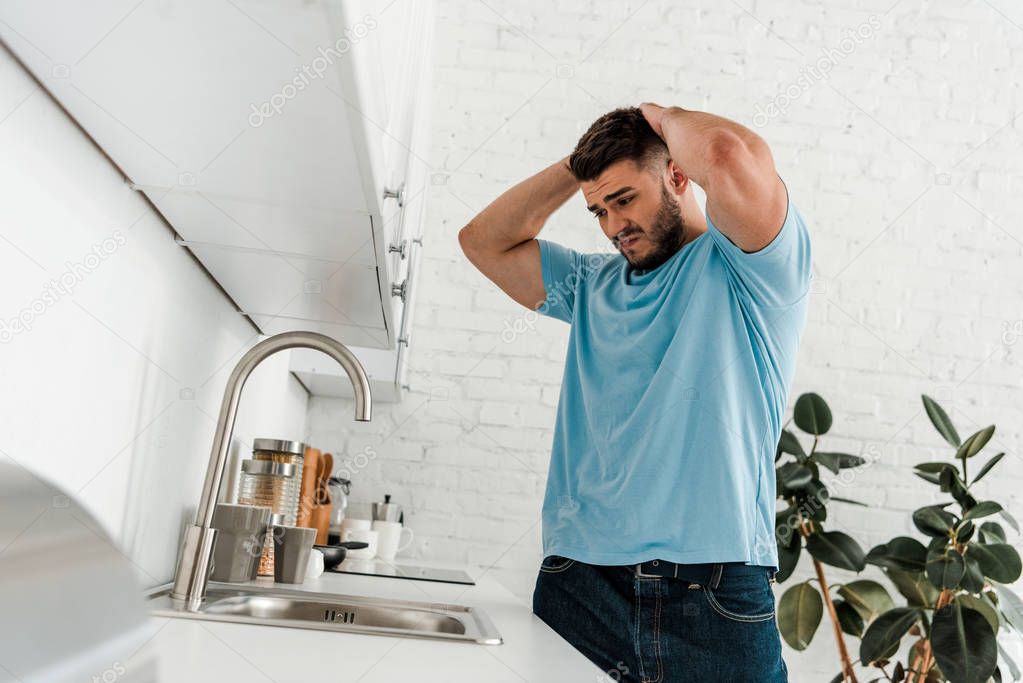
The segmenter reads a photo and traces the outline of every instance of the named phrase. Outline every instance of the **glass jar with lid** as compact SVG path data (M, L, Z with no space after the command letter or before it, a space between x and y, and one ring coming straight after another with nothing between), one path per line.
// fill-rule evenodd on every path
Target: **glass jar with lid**
M245 459L242 463L238 503L244 505L263 506L271 508L272 514L262 546L258 572L258 576L272 576L274 559L273 532L274 526L285 524L288 491L296 469L294 465L266 460Z
M282 512L285 516L284 525L292 526L296 524L298 510L305 450L307 446L302 442L277 439L260 438L253 441L253 460L264 461L293 465L295 469L293 476L289 477L284 485Z

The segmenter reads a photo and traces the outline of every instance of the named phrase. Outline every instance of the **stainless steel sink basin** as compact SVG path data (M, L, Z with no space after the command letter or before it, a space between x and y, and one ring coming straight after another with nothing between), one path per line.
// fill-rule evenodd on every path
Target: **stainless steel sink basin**
M309 592L257 586L238 586L210 583L206 593L206 601L196 612L184 609L170 597L171 586L164 586L148 594L151 612L159 616L297 628L472 642L493 645L502 644L502 638L486 615L478 609L457 605L390 600Z

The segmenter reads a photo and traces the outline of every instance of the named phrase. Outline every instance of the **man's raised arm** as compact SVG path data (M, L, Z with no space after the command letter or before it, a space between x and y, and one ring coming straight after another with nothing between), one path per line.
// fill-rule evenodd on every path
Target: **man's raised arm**
M459 243L466 256L481 272L514 300L527 308L535 310L544 302L546 295L542 276L539 246L535 239L552 213L579 189L579 184L570 170L567 157L505 191L459 231Z
M679 107L663 107L650 103L643 103L641 109L653 128L665 141L672 159L682 171L707 193L707 212L714 224L734 244L746 252L756 252L768 245L780 231L787 213L786 190L776 171L772 155L766 142L754 132L738 123L710 113L685 110Z

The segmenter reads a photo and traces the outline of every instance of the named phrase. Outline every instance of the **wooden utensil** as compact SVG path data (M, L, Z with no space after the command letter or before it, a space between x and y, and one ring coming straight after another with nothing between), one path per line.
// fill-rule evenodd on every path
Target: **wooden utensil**
M299 498L299 505L296 526L312 527L311 520L312 511L315 503L315 495L318 478L318 462L322 452L318 448L306 447L304 457L302 479Z
M310 522L310 526L317 529L316 544L327 544L329 530L329 524L332 507L330 493L327 483L332 472L333 462L332 456L328 453L321 455L318 459L315 493Z

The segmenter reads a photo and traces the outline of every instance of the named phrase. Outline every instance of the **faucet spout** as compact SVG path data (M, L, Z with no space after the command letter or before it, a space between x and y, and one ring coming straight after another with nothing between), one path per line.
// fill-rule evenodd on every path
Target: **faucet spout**
M355 420L360 421L371 421L372 401L368 378L360 362L346 346L327 336L315 332L295 331L271 336L252 347L239 361L230 375L224 392L203 489L196 515L195 524L186 530L180 554L171 595L172 600L184 609L197 610L204 602L216 532L211 525L223 478L242 390L249 375L265 359L282 350L294 348L308 348L321 351L338 362L352 383L355 397Z

